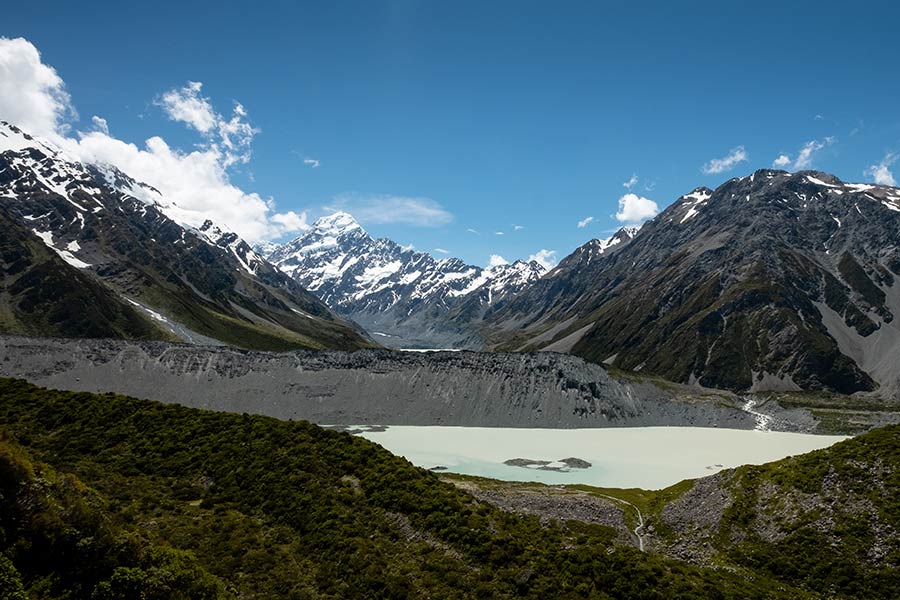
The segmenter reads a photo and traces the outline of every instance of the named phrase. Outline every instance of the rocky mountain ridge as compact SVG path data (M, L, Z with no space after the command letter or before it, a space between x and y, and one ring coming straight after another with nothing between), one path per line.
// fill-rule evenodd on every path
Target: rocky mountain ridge
M597 258L593 242L581 247L560 263L551 276L538 281L487 318L488 336L494 348L509 350L558 349L626 369L655 373L672 380L740 390L828 389L845 393L877 389L895 394L900 370L892 358L900 348L900 287L894 281L900 273L900 188L843 182L831 175L813 171L789 172L765 169L746 177L732 179L715 189L698 188L679 199L640 229L632 242Z
M0 331L25 334L181 340L204 343L224 343L257 348L355 348L373 345L352 325L336 317L325 305L258 255L245 241L208 221L196 228L179 224L168 213L177 215L178 207L166 201L158 190L136 181L112 166L81 163L46 141L32 137L11 124L0 122L0 223L3 227L0 262L3 286L0 290Z

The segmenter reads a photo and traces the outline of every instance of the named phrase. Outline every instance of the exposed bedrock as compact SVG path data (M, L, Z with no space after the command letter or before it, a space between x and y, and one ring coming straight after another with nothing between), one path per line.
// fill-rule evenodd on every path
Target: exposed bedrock
M740 409L740 401L728 395L699 390L695 394L673 393L651 383L623 381L612 378L604 368L573 356L551 353L528 354L459 352L409 353L381 350L271 353L165 343L106 340L73 340L0 337L0 376L23 378L40 385L73 391L112 392L218 411L257 413L284 419L303 419L322 424L445 425L566 428L627 426L682 425L753 428L755 417Z

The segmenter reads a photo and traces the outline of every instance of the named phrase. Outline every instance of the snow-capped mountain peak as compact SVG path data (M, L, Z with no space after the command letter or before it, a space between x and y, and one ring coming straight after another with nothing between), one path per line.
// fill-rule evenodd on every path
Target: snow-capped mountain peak
M17 127L11 124L6 121L0 120L0 152L11 150L18 151L30 148L39 148L53 154L54 150L44 142L24 132Z
M621 228L611 237L603 239L595 239L588 243L592 248L592 254L597 255L605 254L618 246L629 242L635 237L640 229L640 226L626 226Z
M333 214L321 217L315 221L311 229L323 235L339 235L353 231L363 229L350 213L339 211Z
M447 343L442 331L447 328L460 330L459 324L445 322L457 306L474 301L479 308L471 310L471 315L490 308L542 276L545 270L538 264L521 261L488 269L468 264L457 258L436 259L429 254L406 248L387 238L373 239L352 216L344 211L318 218L304 234L272 251L268 256L269 260L338 311L352 318L374 333L381 334L378 341L415 340L419 343ZM422 319L413 325L414 319Z

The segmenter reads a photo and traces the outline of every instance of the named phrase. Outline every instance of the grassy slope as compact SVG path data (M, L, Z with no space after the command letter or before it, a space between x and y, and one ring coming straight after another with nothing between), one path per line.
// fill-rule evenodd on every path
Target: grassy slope
M131 339L175 339L92 277L68 265L33 235L8 216L0 206L0 332L27 335L46 335L70 337L119 337Z
M283 422L268 418L207 412L114 396L48 391L20 381L0 380L0 425L32 455L58 471L72 473L97 492L104 521L127 536L143 530L150 544L191 551L200 565L222 581L225 588L248 598L337 598L476 597L717 598L804 597L800 593L763 576L745 580L725 571L710 571L611 545L615 533L605 527L576 524L542 526L537 518L521 518L488 506L365 440L304 423ZM4 535L1 546L32 588L36 583L23 566L21 550ZM76 541L89 538L91 531L70 531ZM77 542L73 549L77 560L87 546Z
M798 582L810 589L831 596L861 598L897 598L900 583L900 426L888 426L836 445L831 448L760 466L739 467L729 485L736 500L726 512L720 526L717 548L725 559L787 581ZM768 533L774 525L778 535Z

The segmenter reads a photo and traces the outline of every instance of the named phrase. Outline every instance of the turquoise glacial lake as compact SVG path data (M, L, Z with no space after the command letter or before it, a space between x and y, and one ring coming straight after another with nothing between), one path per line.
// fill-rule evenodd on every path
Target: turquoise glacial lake
M549 484L585 484L603 487L661 489L685 479L703 477L724 469L746 464L760 464L828 447L847 438L843 436L826 436L795 433L688 427L655 427L588 429L532 429L428 426L390 426L384 431L367 431L359 434L423 468L511 481L531 481ZM530 461L526 466L507 465L510 459L520 464ZM560 462L573 457L579 461Z

